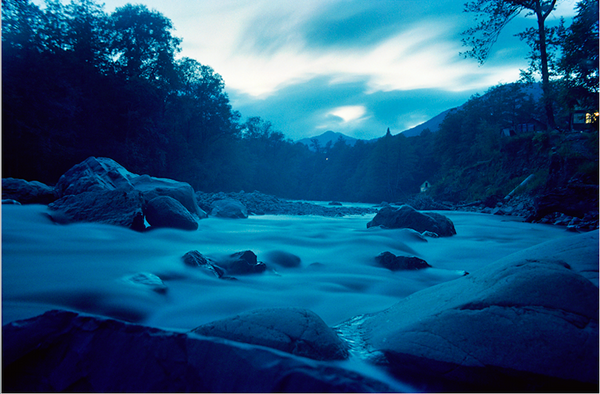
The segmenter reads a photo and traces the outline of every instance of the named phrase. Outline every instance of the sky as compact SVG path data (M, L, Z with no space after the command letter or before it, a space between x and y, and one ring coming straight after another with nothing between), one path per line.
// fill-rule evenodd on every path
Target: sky
M241 113L242 117L258 116L270 122L288 138L295 140L318 135L330 129L356 138L369 139L384 136L388 127L394 135L424 122L446 110L463 104L475 93L481 94L494 85L513 82L519 78L519 70L527 68L528 47L513 35L536 24L535 17L518 17L509 24L498 40L487 62L483 65L459 55L468 48L462 46L460 33L474 24L474 14L463 13L464 0L134 0L104 0L106 13L130 2L144 4L171 19L175 28L174 35L183 39L178 57L189 57L211 67L222 76L233 108ZM561 16L568 18L574 15L575 0L562 0L547 21L556 24Z

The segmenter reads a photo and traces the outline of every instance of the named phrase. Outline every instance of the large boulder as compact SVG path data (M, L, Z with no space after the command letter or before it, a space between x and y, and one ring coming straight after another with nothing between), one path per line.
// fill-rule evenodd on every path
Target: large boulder
M148 223L154 228L164 227L188 230L196 230L198 227L198 223L189 211L177 200L168 196L159 196L147 202L144 211Z
M202 218L208 217L198 206L193 188L188 183L162 178L157 178L146 175L138 175L130 172L115 161L109 158L97 157L90 157L74 166L61 176L55 188L59 197L78 194L91 191L116 190L130 191L135 190L141 192L146 203L159 196L168 196L178 201L192 214Z
M434 212L420 212L408 205L404 205L399 208L394 208L390 206L386 206L379 210L375 217L367 224L367 228L375 226L380 226L388 228L410 228L422 233L426 231L432 232L440 236L451 236L457 233L451 220L445 216Z
M8 178L2 178L2 200L12 200L17 201L22 204L48 204L56 200L57 197L53 188L37 181L26 181L22 179Z
M313 312L304 309L294 308L271 308L257 310L241 314L234 317L212 322L195 328L193 332L203 335L224 338L235 341L264 346L280 350L289 353L318 360L336 360L348 358L347 346L323 320Z
M115 161L109 158L99 157L90 157L82 162L74 166L61 176L55 187L57 193L59 197L93 191L112 190L118 189L128 191L133 189L130 180L138 176L128 171Z
M551 257L539 258L539 249L529 257L521 253L502 259L464 277L422 290L409 296L387 310L363 317L358 325L355 320L338 327L342 333L358 333L372 358L385 365L399 378L415 385L418 390L435 391L598 391L599 347L598 314L598 288L569 265L570 260L576 263L579 258L595 251L596 270L598 262L597 233L595 239L578 242L575 236L562 243L553 242L544 246L563 256L567 262Z
M377 380L329 363L321 363L258 346L238 343L221 339L204 337L194 333L178 333L87 315L64 311L51 311L37 317L7 324L2 329L2 390L8 392L288 392L388 392L393 390L389 386Z
M211 215L224 218L248 218L248 213L246 208L240 201L232 199L224 199L222 200L218 200L212 203Z
M50 216L55 223L65 224L77 222L95 222L121 226L140 231L144 229L143 202L143 197L138 191L104 190L83 192L75 195L67 195L49 204Z

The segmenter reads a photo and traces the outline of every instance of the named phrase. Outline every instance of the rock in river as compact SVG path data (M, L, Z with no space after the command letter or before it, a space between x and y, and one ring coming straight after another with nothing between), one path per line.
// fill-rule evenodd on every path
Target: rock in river
M13 200L17 201L22 204L48 204L56 200L57 197L55 193L54 188L37 181L33 181L29 182L21 179L9 178L2 178L2 199Z
M240 201L232 199L225 199L221 200L218 200L212 203L211 215L224 218L248 218L248 213L246 208Z
M166 227L187 230L196 230L198 227L198 223L186 208L177 200L168 196L158 196L148 202L144 211L145 211L146 219L152 227Z
M426 268L431 267L426 261L414 256L397 256L389 252L383 252L375 258L376 262L380 265L393 271L402 270L414 270Z
M78 222L95 222L116 225L131 228L135 230L143 230L144 226L142 206L143 206L143 198L140 193L136 191L108 190L97 190L95 191L85 192L75 195L68 195L48 205L50 212L50 216L55 222L63 224Z
M570 259L576 266L582 256L595 253L595 266L598 264L598 232L580 243L576 236L568 237L569 242L545 244L555 252L541 258L540 247L533 247L530 257L525 250L497 261L469 275L416 292L384 311L364 316L362 322L356 327L368 349L399 378L414 384L417 389L428 391L549 391L598 391L599 345L598 316L598 287L578 273L579 269L572 269ZM552 254L560 255L565 260L557 260ZM341 331L352 327L347 324L342 326Z
M426 231L432 232L440 236L451 236L457 233L451 220L445 216L434 212L420 212L408 205L404 205L397 209L390 206L386 206L379 210L375 217L367 224L367 228L375 226L382 226L388 228L410 228L422 233Z

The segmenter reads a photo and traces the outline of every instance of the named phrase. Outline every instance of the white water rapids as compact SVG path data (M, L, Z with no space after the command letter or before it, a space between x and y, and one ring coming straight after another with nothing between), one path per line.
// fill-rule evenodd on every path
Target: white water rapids
M3 324L37 315L51 309L62 308L119 318L165 329L188 330L205 323L261 307L300 307L312 310L331 326L356 316L385 309L409 294L473 271L511 253L555 238L572 236L564 228L521 222L516 218L457 212L441 212L454 222L458 235L447 238L427 238L427 243L406 229L365 228L374 215L335 218L308 216L252 216L247 219L227 219L209 218L200 221L199 230L191 232L171 229L163 229L142 233L107 225L86 223L56 226L45 216L46 206L6 206L2 208L2 310ZM215 258L250 249L269 267L265 273L237 277L238 281L220 280L206 270L186 266L180 258L190 250L197 250L208 257ZM398 255L416 255L434 267L417 271L393 271L375 265L374 257L386 250ZM122 279L139 271L158 275L169 289L164 295ZM301 266L293 268L279 267L269 261L271 251L286 251L301 258Z

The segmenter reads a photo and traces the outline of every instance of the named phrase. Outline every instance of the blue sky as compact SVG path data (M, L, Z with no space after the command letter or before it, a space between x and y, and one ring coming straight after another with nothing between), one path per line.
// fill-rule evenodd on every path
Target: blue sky
M445 110L463 104L473 93L482 93L495 84L517 81L520 69L526 68L528 48L513 35L535 24L535 18L519 17L511 22L498 41L489 60L482 66L472 59L464 59L458 54L463 50L460 33L473 24L474 15L463 13L463 0L138 0L172 20L176 30L175 35L183 39L181 56L191 57L212 68L223 77L232 105L243 117L258 116L270 121L289 138L296 140L320 134L328 130L339 131L356 138L368 139L384 135L388 127L395 134L425 121ZM561 0L558 8L549 18L550 23L557 23L560 16L572 17L575 0ZM105 10L109 12L129 2L125 0L105 0Z

